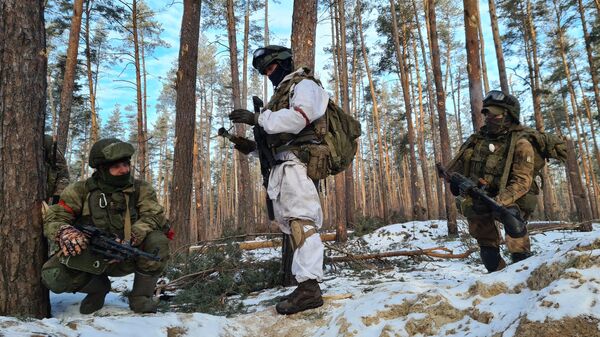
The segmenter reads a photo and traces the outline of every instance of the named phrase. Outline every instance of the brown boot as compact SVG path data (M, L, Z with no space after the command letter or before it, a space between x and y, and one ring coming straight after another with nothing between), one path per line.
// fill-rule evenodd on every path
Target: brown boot
M111 283L107 276L103 275L99 275L97 276L93 276L89 282L78 291L80 292L87 293L87 295L82 301L80 305L80 314L90 314L102 308L104 304L106 294L110 291L111 287Z
M280 314L287 315L322 306L323 304L322 294L317 281L312 279L300 283L296 289L282 301L276 305L276 311Z
M153 299L154 292L159 276L147 275L137 272L135 274L133 287L129 296L129 303L130 309L136 313L156 313L158 305Z

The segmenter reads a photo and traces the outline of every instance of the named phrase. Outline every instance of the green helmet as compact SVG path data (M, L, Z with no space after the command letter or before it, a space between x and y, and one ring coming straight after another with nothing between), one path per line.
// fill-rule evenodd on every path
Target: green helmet
M482 113L486 107L491 106L498 106L506 109L515 122L519 125L520 111L520 104L516 97L509 94L506 94L501 91L497 90L489 91L483 100L483 106Z
M282 46L274 45L271 45L255 50L253 54L253 59L252 64L254 68L258 70L260 74L265 75L266 69L268 66L274 62L287 60L292 58L292 53L291 49Z
M136 150L131 144L122 141L116 138L105 138L107 139L102 139L94 143L90 151L89 160L89 167L96 168L104 164L108 164L125 159L130 159Z

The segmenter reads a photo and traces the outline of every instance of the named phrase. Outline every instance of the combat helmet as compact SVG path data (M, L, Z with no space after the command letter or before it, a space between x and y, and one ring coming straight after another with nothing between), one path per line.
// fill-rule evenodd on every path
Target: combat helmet
M493 106L498 106L506 109L516 124L519 124L520 110L520 104L516 97L498 90L489 91L483 100L483 106L482 113L486 107Z
M93 168L98 168L100 165L113 163L125 159L130 159L136 150L130 143L124 142L116 138L105 138L94 143L90 151L89 160L89 166Z
M268 45L268 46L255 50L253 54L253 59L252 64L254 68L258 70L261 75L266 75L266 68L271 64L278 61L281 62L289 60L291 61L292 57L292 53L291 49L282 46L274 45Z

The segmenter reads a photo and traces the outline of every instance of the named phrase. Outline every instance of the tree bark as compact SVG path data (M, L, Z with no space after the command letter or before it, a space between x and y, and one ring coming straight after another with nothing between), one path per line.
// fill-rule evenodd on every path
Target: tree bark
M595 66L594 56L592 51L591 38L589 33L587 29L587 23L585 17L585 11L582 2L582 0L578 0L578 5L584 38L587 58L594 92L594 96L599 115L600 113L600 93L598 81L598 77L597 70ZM597 143L595 132L595 128L592 120L590 114L588 114L588 118L590 125L592 133L592 138L594 142L594 152L596 157L596 161L600 160L600 152Z
M195 131L196 97L195 93L197 72L197 61L201 3L196 0L184 0L184 10L182 20L179 55L176 88L177 95L176 102L175 141L173 163L173 183L171 193L171 209L169 218L173 228L177 234L173 243L174 249L190 243L197 238L197 234L191 232L190 217L193 161L189 161L193 154L193 142Z
M41 268L47 256L46 240L43 235L41 208L46 188L43 143L46 91L46 80L47 60L44 19L44 1L19 1L7 0L0 3L0 126L0 201L0 255L0 316L15 316L44 318L50 315L50 305L48 291L41 283Z
M90 0L86 0L86 6L85 10L86 14L85 23L85 39L86 47L85 51L86 59L86 71L88 80L88 84L90 99L91 130L91 138L90 143L92 144L98 141L99 129L97 118L95 103L95 95L91 57L90 32L90 19L92 8L90 5Z
M483 96L481 80L480 54L479 50L480 45L479 40L477 25L479 14L477 10L477 0L463 0L464 10L465 32L465 38L467 54L467 69L469 84L470 103L473 128L476 133L484 123L483 116L481 113Z
M498 68L500 85L503 92L510 93L509 89L503 52L503 48L501 38L499 31L498 22L496 12L495 0L489 0L489 11L491 23L493 37L495 49Z
M428 14L430 29L430 46L432 58L432 65L436 89L436 93L441 145L442 160L445 166L452 158L446 114L446 107L445 105L446 99L441 76L441 67L437 33L437 28L435 6L435 0L428 0ZM445 184L445 195L448 232L449 235L457 235L458 233L456 218L457 212L448 184Z
M315 42L316 34L317 12L317 0L294 0L293 16L292 21L291 47L294 58L294 66L297 68L304 66L314 70L315 64Z
M238 151L235 154L240 175L236 177L239 190L237 196L237 215L235 223L237 224L239 230L246 232L251 232L253 227L252 207L254 203L252 199L251 180L249 171L248 156ZM237 55L236 23L235 19L234 4L234 0L227 0L227 23L230 63L232 83L232 97L234 109L242 108ZM245 136L246 128L244 124L236 124L236 134L239 136Z
M138 145L137 154L137 163L139 175L142 179L146 179L146 171L147 167L146 160L147 157L146 152L146 136L144 132L145 128L144 123L142 89L140 55L140 46L138 34L138 15L137 0L133 0L132 5L132 30L131 28L134 51L134 60L136 83L136 97L137 119L137 141Z
M485 92L487 92L490 90L488 78L487 73L487 68L485 56L485 46L482 28L481 25L481 14L479 6L479 1L477 1L477 26L480 45L480 56L483 84ZM448 68L451 63L447 62Z
M346 42L345 0L336 0L337 6L337 11L339 38L338 42L339 46L339 57L341 61L338 66L339 74L340 102L345 113L350 113L348 66L348 62ZM354 198L354 184L353 163L345 170L344 174L339 174L340 178L336 178L336 185L344 185L344 194L336 193L336 197L344 203L343 207L344 211L343 221L338 221L336 228L337 239L339 243L347 241L347 224L353 224L355 207Z
M77 62L78 49L81 26L83 6L83 0L75 0L74 4L69 37L69 43L67 49L67 55L61 95L57 140L58 148L62 153L66 153L66 149L68 140L73 92Z

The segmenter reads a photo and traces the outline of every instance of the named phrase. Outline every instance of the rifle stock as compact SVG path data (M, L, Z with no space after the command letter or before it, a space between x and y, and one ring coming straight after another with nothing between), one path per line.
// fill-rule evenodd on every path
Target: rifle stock
M275 160L269 147L266 140L266 133L263 128L256 124L253 129L254 138L258 148L261 170L261 174L263 178L263 185L267 190L268 186L268 182L271 169L275 164ZM275 219L273 205L273 203L267 192L266 197L267 210L268 216L271 221ZM261 109L264 105L263 100L256 96L252 96L254 112L257 113L261 113Z
M451 184L457 187L461 196L470 196L473 200L477 200L483 203L490 209L494 219L500 222L504 225L505 230L508 235L514 238L518 238L522 237L527 233L526 222L522 217L518 206L514 206L506 207L499 204L474 182L468 178L456 172L448 172L440 163L436 163L438 175Z

